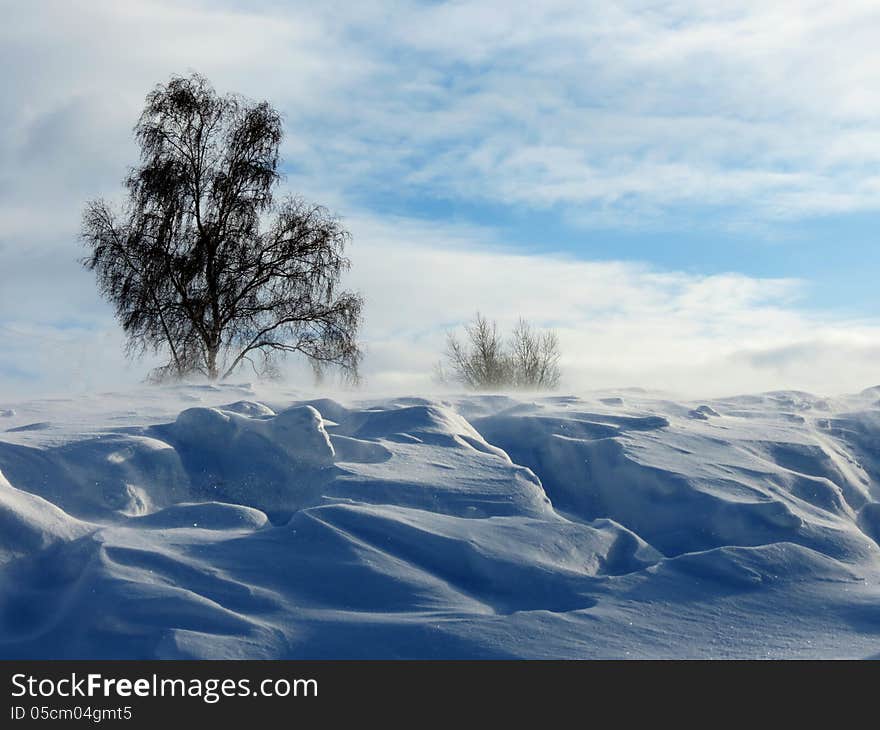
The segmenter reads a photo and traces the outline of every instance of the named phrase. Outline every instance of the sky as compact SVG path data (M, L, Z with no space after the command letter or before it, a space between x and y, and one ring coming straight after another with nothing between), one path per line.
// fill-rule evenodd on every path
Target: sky
M446 336L479 310L506 328L519 316L557 330L563 348L563 387L572 391L635 386L706 396L775 389L801 389L833 395L880 384L880 248L875 243L880 197L880 8L876 2L825 3L805 0L706 2L472 1L450 2L209 2L0 0L0 243L0 398L101 390L140 382L149 364L125 359L122 337L91 276L78 265L80 214L87 199L122 200L121 180L138 155L131 132L149 89L176 73L201 72L221 90L269 101L284 114L283 189L324 204L341 216L352 234L350 286L366 296L364 376L367 389L419 392L428 388ZM306 377L294 362L289 377Z

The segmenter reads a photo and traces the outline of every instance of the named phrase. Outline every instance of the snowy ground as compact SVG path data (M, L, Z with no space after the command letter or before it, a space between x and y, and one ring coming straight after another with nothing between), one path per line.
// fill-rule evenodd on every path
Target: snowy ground
M635 390L570 397L449 396L376 400L304 400L295 393L240 386L145 389L85 398L0 403L0 657L68 658L569 657L868 657L880 652L880 389L828 400L795 391L686 403Z

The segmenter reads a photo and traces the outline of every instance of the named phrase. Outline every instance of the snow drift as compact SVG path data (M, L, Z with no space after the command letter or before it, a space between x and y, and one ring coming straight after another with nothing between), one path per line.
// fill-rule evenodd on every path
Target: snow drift
M0 404L4 417L0 434L0 655L5 658L632 657L865 657L880 651L880 390L830 400L792 391L685 404L638 391L559 397L472 396L341 402L237 386L181 386L88 398Z

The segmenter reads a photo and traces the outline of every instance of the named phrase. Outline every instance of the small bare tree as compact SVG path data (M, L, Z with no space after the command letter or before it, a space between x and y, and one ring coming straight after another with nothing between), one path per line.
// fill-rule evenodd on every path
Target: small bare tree
M455 379L472 389L497 389L507 387L510 382L510 361L505 351L495 322L490 322L478 312L473 322L466 326L467 342L462 342L452 333L448 333L446 357Z
M548 390L557 388L561 376L559 365L560 354L557 334L553 330L539 333L525 320L521 318L514 329L510 345L511 349L513 385L521 389Z
M557 388L560 378L558 337L554 331L538 332L524 319L520 319L513 331L509 343L505 344L498 332L497 324L477 313L473 321L466 326L466 339L462 341L452 333L447 335L446 367L441 363L437 369L438 378L445 381L452 380L474 390L500 390L504 389L547 390Z
M83 215L82 237L89 251L82 264L96 273L100 292L113 303L128 340L129 353L165 352L170 360L152 374L158 379L198 374L211 378L226 377L247 362L260 374L273 374L275 357L296 351L306 356L316 370L336 364L346 373L355 375L361 355L356 339L361 319L362 299L357 294L338 290L340 277L350 264L343 252L350 235L325 208L291 197L275 203L273 193L280 179L278 168L282 127L279 113L265 102L253 103L237 95L219 96L205 78L195 74L157 86L147 97L145 107L134 131L142 152L140 165L132 169L125 183L128 194L127 206L118 214L103 200L90 201Z

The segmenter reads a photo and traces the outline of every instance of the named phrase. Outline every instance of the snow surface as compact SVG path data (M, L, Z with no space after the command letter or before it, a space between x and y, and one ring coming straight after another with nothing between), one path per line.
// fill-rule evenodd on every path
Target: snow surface
M555 397L439 396L434 398L310 399L297 392L240 385L189 385L0 405L0 654L4 658L305 658L868 657L880 652L880 388L837 399L787 391L689 403L638 390Z

